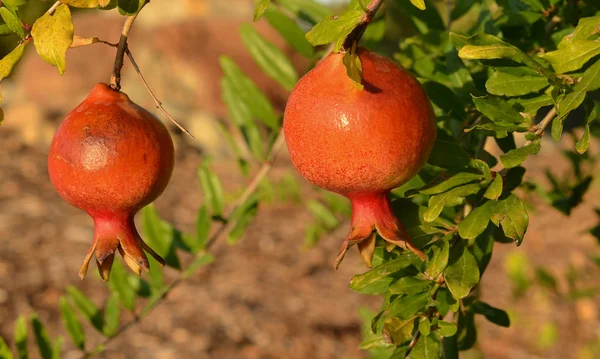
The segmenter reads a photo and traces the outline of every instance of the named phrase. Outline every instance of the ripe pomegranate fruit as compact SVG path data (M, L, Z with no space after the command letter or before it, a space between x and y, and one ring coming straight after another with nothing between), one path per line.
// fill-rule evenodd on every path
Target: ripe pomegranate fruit
M60 125L53 139L48 158L48 166L50 178L59 195L69 203L87 212L94 220L94 239L78 274L83 279L94 252L101 277L107 282L116 250L120 252L128 266L139 275L142 269L149 270L149 265L144 250L151 254L162 266L165 262L142 240L135 227L134 216L141 208L155 200L163 191L169 182L174 164L174 149L172 140L164 124L151 113L132 102L126 94L112 89L107 84L99 83L92 90L86 99L70 113Z
M356 243L367 266L371 267L377 231L386 242L412 251L424 260L426 255L415 246L402 224L391 211L388 194L393 189L403 184L418 173L428 158L436 137L436 121L431 104L423 88L413 75L390 60L366 49L358 48L358 55L362 63L362 82L364 89L360 90L347 75L342 61L344 53L333 53L328 56L298 82L290 95L284 115L284 132L291 159L297 169L307 180L320 187L347 197L352 205L351 231L344 240L334 266L337 268L349 248Z

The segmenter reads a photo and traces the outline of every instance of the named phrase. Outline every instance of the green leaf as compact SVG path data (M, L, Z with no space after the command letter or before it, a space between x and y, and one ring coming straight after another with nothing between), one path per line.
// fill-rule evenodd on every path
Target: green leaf
M434 336L431 335L427 336L422 336L417 342L410 354L410 359L436 359L441 358L440 346L439 342Z
M4 0L3 2L6 7L10 8L15 9L18 7L26 4L27 0Z
M600 54L600 41L578 40L574 40L567 46L557 50L549 52L541 56L541 57L549 62L557 73L561 74L577 70L581 68L592 58Z
M402 276L402 270L421 261L419 258L411 252L405 251L400 254L397 258L384 263L364 273L356 275L353 277L350 283L350 288L357 292L365 294L383 294L387 292L391 284L397 280Z
M413 295L409 295L399 298L395 299L390 305L389 310L389 316L398 317L405 320L410 318L426 306L430 299L430 293L428 292Z
M492 221L496 226L501 225L506 237L510 238L516 241L517 245L521 244L529 223L527 211L523 203L519 197L511 193L507 198L498 201L494 208L494 212L491 218Z
M85 333L82 326L77 318L75 313L65 296L61 296L59 300L59 305L64 326L66 329L72 340L74 345L82 350L85 350Z
M421 10L425 10L426 8L426 6L424 0L410 0L411 3L416 7Z
M266 39L250 24L243 24L240 28L240 34L243 42L253 59L263 71L266 74L281 85L288 90L292 89L298 80L298 76L292 64L285 54L277 47Z
M11 31L18 34L21 38L25 38L25 31L22 26L21 21L17 16L6 7L2 7L0 10L0 15L8 27Z
M330 9L324 5L316 1L312 0L279 0L276 2L294 14L298 17L311 23L311 24L315 24L321 21L331 13Z
M552 274L541 267L537 267L535 272L538 282L543 286L552 290L557 290L557 282L555 278Z
M388 338L395 346L399 346L404 343L410 341L412 338L412 333L414 329L414 318L404 320L394 317L386 319L382 331L384 338Z
M62 336L58 336L52 345L52 351L51 355L52 359L61 359L62 347L64 341Z
M436 299L437 305L436 305L442 316L444 316L450 311L454 312L458 311L459 307L459 303L452 295L447 289L442 287L438 289Z
M254 82L243 73L233 60L226 56L220 56L219 61L222 69L234 93L241 98L248 107L253 116L259 119L271 129L276 130L279 128L279 121L276 116L273 107L267 98Z
M543 94L538 96L529 98L511 98L508 102L513 108L517 108L519 111L524 112L530 114L536 114L541 107L553 105L554 103L551 96Z
M145 207L141 210L141 217L144 236L144 241L159 255L164 259L166 265L179 270L181 269L181 265L175 250L176 246L176 240L181 237L181 233L174 228L168 223L159 217L155 207L152 204Z
M310 211L313 216L329 230L334 229L338 226L340 222L330 210L324 205L320 202L315 200L309 200L306 205L308 210Z
M458 225L459 234L462 238L467 239L474 239L482 233L486 228L489 222L492 210L495 204L493 201L486 201L484 204L474 208Z
M352 51L347 51L344 55L342 61L346 69L346 74L361 91L365 88L362 84L362 65L360 59L356 53Z
M430 334L431 324L429 318L425 317L419 324L418 328L420 333L424 336L428 336Z
M599 33L600 23L600 16L596 16L592 17L580 18L577 26L571 34L564 36L558 45L558 49L562 49L567 47L571 45L573 41L588 40L592 36Z
M196 254L196 253L205 248L205 246L209 238L212 221L211 220L210 215L205 205L204 205L197 210L196 225L196 231L195 242L192 248L192 253Z
M473 101L478 111L496 123L507 124L519 124L525 121L525 118L508 103L501 98L488 96L482 97L477 97L473 96Z
M53 359L53 354L52 343L45 328L43 324L39 319L36 314L32 314L30 317L33 330L34 334L40 354L43 359Z
M110 0L59 0L63 3L76 8L91 8L106 7L110 2Z
M592 102L592 108L588 112L587 120L584 128L584 132L581 138L576 143L575 147L578 153L582 154L586 152L588 148L590 140L590 124L596 117L596 109Z
M150 255L148 258L150 269L149 278L150 276L150 285L153 292L159 292L165 287L163 270L160 264Z
M549 86L548 79L545 77L539 76L523 75L519 76L504 72L499 71L495 71L488 79L485 86L488 92L494 95L514 97L515 96L520 96L532 93L536 93Z
M17 354L18 359L28 359L28 342L27 321L25 317L19 316L16 321L14 325L14 337Z
M236 127L240 130L249 149L257 160L263 160L265 155L264 142L259 129L255 121L253 120L250 108L235 89L235 85L231 83L231 80L224 76L221 80L222 98L227 107L229 115Z
M276 29L279 33L287 42L290 46L306 57L311 58L314 54L314 50L311 44L306 40L304 31L298 26L297 22L291 19L280 11L272 8L268 8L265 14L266 19L272 27Z
M404 196L411 196L412 192L416 192L428 195L433 195L440 194L457 187L467 184L480 181L485 177L483 175L479 174L465 172L461 172L454 175L449 178L442 177L441 183L439 178L434 179L431 183L420 189L417 189L413 191L408 191Z
M491 322L500 326L506 327L510 327L510 319L507 313L503 310L493 307L486 303L479 301L471 305L470 309L471 308L475 313L484 315L487 320Z
M233 136L233 131L228 128L227 124L222 121L216 121L219 129L229 145L235 157L236 157L237 163L243 175L246 176L249 174L250 168L248 162L244 157L240 148L236 140Z
M232 223L234 223L233 227L228 234L228 241L231 245L235 243L240 239L241 239L247 228L255 217L258 211L258 199L256 196L252 196L233 212L228 220Z
M455 246L451 252L449 263L444 273L444 277L448 288L454 297L458 299L466 297L474 286L479 282L480 276L477 262L475 258L461 241L459 244Z
M536 140L529 144L510 151L504 154L500 155L500 159L502 163L505 168L511 168L519 166L531 155L537 154L541 148L540 140Z
M144 4L146 0L118 0L118 5L119 13L122 15L131 16L136 14L140 11Z
M428 163L443 168L461 168L469 164L470 160L468 153L462 149L462 147L456 143L448 140L443 140L438 137L435 142L433 149L428 160Z
M484 197L489 199L492 200L497 200L500 196L502 193L503 187L503 183L502 176L498 174L497 173L493 181L487 189L485 193L484 192Z
M426 222L431 222L437 219L445 206L469 195L474 194L480 191L481 185L477 183L456 187L444 193L432 196L429 200L429 204L428 209L424 214L424 218Z
M447 238L444 239L435 243L431 248L428 259L426 268L425 273L435 279L443 272L446 267L448 263L449 255L449 242Z
M355 27L361 23L364 13L363 11L357 10L350 10L338 16L331 16L320 22L311 29L306 35L306 39L314 46L323 45L335 42L334 48L334 52L339 52L344 40L352 31Z
M119 296L116 292L112 292L108 298L105 304L104 309L104 324L102 332L106 337L110 337L114 336L117 332L119 328L120 322L120 301Z
M21 44L14 48L10 53L0 60L0 81L10 75L14 67L19 61L23 55L25 44Z
M195 259L186 269L183 275L187 278L191 277L192 275L196 273L199 268L210 264L214 261L214 257L209 254L205 254Z
M109 283L111 290L117 293L124 307L130 311L133 312L135 308L135 299L136 295L134 290L129 283L128 278L127 279L128 274L121 262L114 262L111 272L111 277Z
M258 21L264 14L268 7L270 3L270 0L260 0L258 4L256 6L253 18L253 21Z
M472 247L472 252L478 263L480 274L482 276L491 259L493 250L494 242L494 233L499 230L496 227L488 225L488 226L484 232L476 238Z
M210 169L210 159L205 159L201 164L198 170L198 176L204 196L204 203L210 210L213 216L222 216L224 210L223 189L220 181L216 174Z
M93 302L84 294L76 288L72 286L67 286L66 291L69 296L73 301L78 309L90 322L98 331L102 332L104 324L104 321L99 310Z
M0 358L3 359L13 359L13 356L10 347L8 347L8 346L2 337L0 335Z
M457 330L457 327L455 323L440 320L437 324L438 328L437 332L440 336L445 337L450 337L456 334Z
M66 53L73 41L74 28L69 7L64 4L58 6L52 15L46 13L35 21L31 33L34 39L34 45L39 55L48 63L58 68L60 75L64 74L66 67Z
M393 294L405 294L411 296L426 291L430 287L432 283L431 281L421 280L414 277L404 277L399 280L390 286L389 291Z

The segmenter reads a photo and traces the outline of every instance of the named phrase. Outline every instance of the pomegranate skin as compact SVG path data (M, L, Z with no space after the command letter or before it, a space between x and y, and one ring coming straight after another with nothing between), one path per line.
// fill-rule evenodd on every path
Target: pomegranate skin
M90 259L95 252L102 278L107 281L115 251L121 252L127 264L139 274L141 269L149 269L144 249L157 258L161 264L163 260L143 242L133 224L133 217L140 209L155 200L165 189L170 179L174 165L174 153L173 142L164 124L152 114L131 101L126 94L112 89L106 84L100 83L95 85L88 97L65 118L58 128L51 145L48 158L48 168L51 181L59 195L69 203L87 212L94 220L95 230L94 241L80 271L80 277L84 276Z
M374 248L376 230L388 242L411 249L423 259L425 255L414 246L399 220L391 213L388 196L389 191L403 184L417 174L429 157L436 137L436 121L432 106L423 88L413 75L387 58L359 47L358 54L362 64L362 92L348 77L342 61L344 53L330 54L299 81L289 97L284 116L284 133L292 162L303 177L319 187L348 197L353 205L352 230L344 242L336 263L337 268L347 248L356 243L366 263L369 267Z

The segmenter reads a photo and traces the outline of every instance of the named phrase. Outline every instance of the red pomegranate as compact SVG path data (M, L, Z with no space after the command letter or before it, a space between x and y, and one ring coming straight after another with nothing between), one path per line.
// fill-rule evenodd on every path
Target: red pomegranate
M174 164L174 150L172 140L164 124L151 113L132 102L126 94L112 89L107 84L99 83L92 90L88 97L66 117L59 127L52 141L48 159L48 166L50 178L59 195L69 203L87 212L94 220L94 239L79 272L79 276L83 279L87 271L89 262L95 253L100 275L107 281L116 251L120 252L128 266L139 275L142 269L150 270L145 250L164 266L163 259L144 243L135 227L134 216L141 208L155 200L165 189L170 179Z
M391 190L401 185L417 174L428 158L436 137L436 121L431 104L423 88L413 75L387 58L359 47L358 55L362 63L362 82L364 89L360 90L347 75L342 61L344 53L332 53L299 81L289 97L284 116L284 132L291 159L297 169L307 180L320 187L347 197L351 202L353 210L350 232L343 242L335 264L336 269L349 248L356 243L367 266L370 267L375 246L376 232L387 242L412 251L424 260L425 254L415 246L401 223L391 211L388 195Z

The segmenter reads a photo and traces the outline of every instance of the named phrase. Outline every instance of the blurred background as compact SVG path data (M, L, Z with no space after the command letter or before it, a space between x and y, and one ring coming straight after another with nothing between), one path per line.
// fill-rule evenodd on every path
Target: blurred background
M324 196L296 174L284 149L269 176L270 185L258 189L263 200L258 216L235 247L221 241L212 251L217 260L178 288L138 326L111 342L102 358L366 358L367 354L358 350L362 329L380 305L380 298L361 295L347 289L351 277L365 270L357 255L348 255L340 269L334 272L331 263L349 226L348 217L341 215L316 245L307 229L316 222L306 203ZM10 339L16 316L36 311L52 335L64 334L57 302L67 285L75 285L101 306L109 292L96 274L81 282L76 273L94 234L90 217L61 200L49 183L46 165L47 150L57 125L71 109L81 102L96 82L108 82L114 57L113 47L94 45L68 51L65 76L39 58L31 45L12 77L2 83L5 122L0 129L0 335ZM130 36L130 47L148 82L167 110L197 138L194 142L168 123L176 141L177 160L172 182L155 204L159 214L182 231L192 232L202 198L196 168L209 155L231 203L244 190L248 180L239 174L235 158L220 129L220 123L227 123L227 111L221 100L219 55L230 55L272 100L278 112L282 112L288 93L257 68L238 35L240 24L251 22L254 8L252 0L154 0L141 13ZM530 225L523 246L498 245L480 288L483 301L508 311L513 325L508 329L495 326L478 317L479 343L464 358L600 358L600 267L588 258L590 253L600 254L597 239L599 232L600 183L595 178L581 204L568 217L532 192L520 192L529 205ZM565 179L573 174L573 162L563 151L574 146L570 137L564 135L561 143L546 142L540 153L525 162L528 182L550 187L546 169ZM117 42L123 20L116 11L80 11L74 12L75 34ZM129 64L125 64L122 86L134 102L153 110L154 104ZM256 25L261 33L282 48L301 72L309 64L286 44L263 20ZM34 20L52 3L34 2L24 10ZM88 341L97 343L102 338L85 322ZM2 37L0 54L9 53L14 39ZM65 358L79 358L79 352L67 340ZM592 138L590 157L598 152L598 143ZM344 6L344 0L326 2L327 6ZM166 268L166 278L176 278L178 273ZM387 36L386 40L397 48L398 39Z

